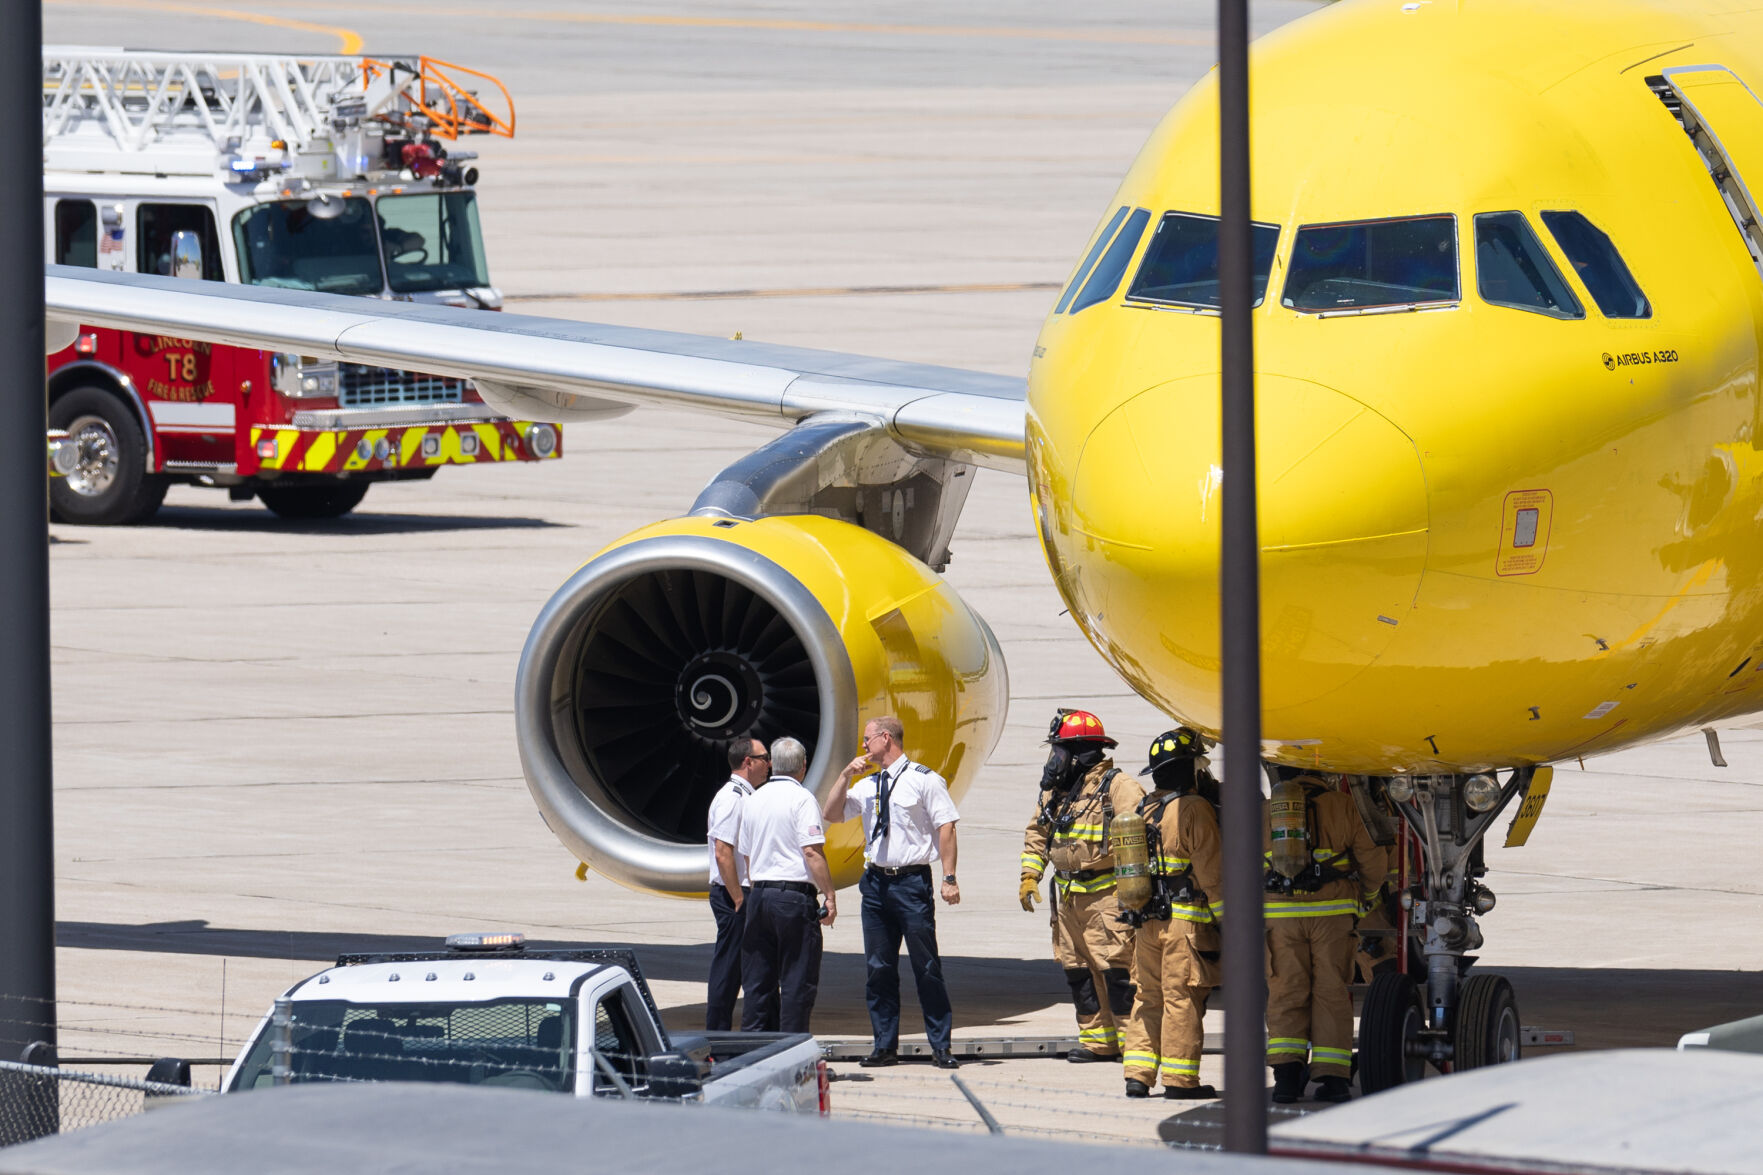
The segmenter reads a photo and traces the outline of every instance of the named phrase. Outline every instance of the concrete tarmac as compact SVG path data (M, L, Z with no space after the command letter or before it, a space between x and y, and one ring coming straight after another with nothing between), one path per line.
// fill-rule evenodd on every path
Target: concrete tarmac
M704 905L633 893L576 868L536 815L520 775L510 722L513 670L531 618L574 567L624 532L685 510L710 475L774 434L758 427L645 411L605 426L566 428L565 459L542 467L447 470L428 483L376 487L356 515L330 524L291 524L207 490L174 488L154 525L116 529L53 528L59 960L65 1054L225 1055L281 989L344 950L410 946L462 929L521 929L537 940L637 944L673 1025L699 1024L711 922ZM925 3L606 6L552 0L541 9L384 4L44 0L50 41L298 51L418 51L498 73L517 99L519 137L482 145L480 201L493 274L519 312L754 338L1020 374L1042 318L1154 120L1210 65L1213 4L1167 0L1078 13L1043 0L946 8ZM1699 735L1563 768L1532 844L1487 855L1501 905L1485 921L1484 963L1513 975L1526 1024L1575 1030L1580 1047L1672 1043L1681 1032L1763 1010L1763 886L1754 863L1763 834L1763 738L1727 732L1728 769L1710 767ZM1102 714L1131 768L1166 720L1106 669L1066 618L1044 571L1021 479L981 471L957 532L949 580L995 628L1011 667L1012 707L1004 740L961 806L963 904L939 912L960 1037L1072 1031L1044 917L1016 907L1016 861L1054 705L1080 705ZM1146 1139L1163 1106L1120 1100L1117 1068L1022 1061L968 1067L1008 1125ZM919 1066L863 1075L836 1093L841 1110L973 1122L941 1076ZM865 1035L860 929L850 900L829 948L815 1028L824 1035ZM1257 4L1260 28L1299 16L1314 4Z

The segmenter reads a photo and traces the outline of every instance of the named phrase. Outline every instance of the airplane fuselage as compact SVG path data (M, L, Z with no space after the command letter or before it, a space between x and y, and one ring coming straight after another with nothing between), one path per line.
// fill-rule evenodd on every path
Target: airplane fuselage
M1265 738L1271 757L1366 773L1459 771L1559 761L1763 708L1763 464L1758 377L1763 278L1711 166L1665 99L1682 93L1705 118L1737 174L1763 196L1763 14L1717 3L1350 0L1272 33L1251 54L1253 214L1264 237L1265 296L1255 310ZM1208 78L1164 118L1112 200L1089 253L1041 334L1028 390L1029 485L1048 561L1071 612L1092 642L1136 689L1178 719L1219 731L1219 321L1204 276L1206 222L1217 215L1217 92Z

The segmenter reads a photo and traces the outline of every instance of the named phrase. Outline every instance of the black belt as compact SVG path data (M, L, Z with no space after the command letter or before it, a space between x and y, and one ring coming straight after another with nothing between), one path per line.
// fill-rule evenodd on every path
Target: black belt
M799 893L812 898L817 897L819 892L816 886L812 882L776 880L755 880L750 883L752 889L779 889Z
M880 866L871 863L867 868L880 874L890 877L921 875L926 877L930 877L931 869L930 864L924 864L894 867Z
M1093 869L1077 871L1067 871L1055 870L1056 875L1060 880L1086 882L1115 873L1111 867L1106 869Z

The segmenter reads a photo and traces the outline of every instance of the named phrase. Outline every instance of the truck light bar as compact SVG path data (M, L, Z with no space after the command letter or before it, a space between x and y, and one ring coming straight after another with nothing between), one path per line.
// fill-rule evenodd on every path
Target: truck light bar
M524 948L524 933L496 933L476 932L450 935L445 940L445 945L449 950L462 951L474 951L511 949L518 950Z

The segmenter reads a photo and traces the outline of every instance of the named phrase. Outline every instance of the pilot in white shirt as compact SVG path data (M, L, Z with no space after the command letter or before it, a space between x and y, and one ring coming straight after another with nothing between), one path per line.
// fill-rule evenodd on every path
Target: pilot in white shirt
M743 1031L806 1032L817 995L822 953L822 925L831 926L836 918L836 897L823 849L825 838L818 804L801 782L807 767L806 750L798 740L786 737L775 740L771 749L773 775L742 804L737 850L746 857L751 881L742 946ZM824 918L817 913L817 899L827 907Z
M757 785L769 778L771 760L762 742L744 737L731 743L728 755L731 777L713 797L707 814L709 861L709 899L717 931L707 987L706 1029L727 1030L732 1027L733 1007L740 990L741 950L745 917L742 907L746 899L748 880L745 860L736 850L742 807Z
M864 754L847 765L821 813L830 824L861 816L868 863L859 885L866 957L866 998L872 1022L874 1051L859 1064L871 1068L897 1062L900 1006L898 963L902 940L908 950L934 1064L945 1069L959 1067L951 1048L952 1011L936 943L932 860L942 860L941 894L950 905L960 902L956 873L956 810L943 778L925 765L912 762L902 749L903 727L897 718L885 715L865 725ZM874 773L852 784L853 777L872 769Z

